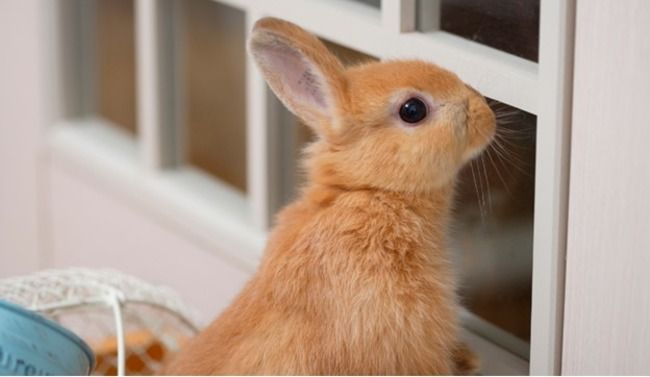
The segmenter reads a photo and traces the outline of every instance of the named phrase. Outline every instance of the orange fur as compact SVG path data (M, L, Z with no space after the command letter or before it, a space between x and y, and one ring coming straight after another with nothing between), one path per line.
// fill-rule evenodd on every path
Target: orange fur
M285 104L312 127L320 138L306 150L305 167L311 179L298 200L280 212L258 271L228 309L180 352L166 372L177 374L443 374L472 372L477 363L469 351L459 343L454 278L445 246L452 199L455 175L463 164L475 156L489 143L494 132L494 116L482 97L447 70L421 61L396 61L367 64L345 70L317 39L291 23L267 18L257 23L249 46L269 84ZM424 123L412 128L401 124L393 108L412 93L425 96L435 103L435 112ZM277 63L292 58L288 65L306 70L302 76L293 77L294 72L282 72Z

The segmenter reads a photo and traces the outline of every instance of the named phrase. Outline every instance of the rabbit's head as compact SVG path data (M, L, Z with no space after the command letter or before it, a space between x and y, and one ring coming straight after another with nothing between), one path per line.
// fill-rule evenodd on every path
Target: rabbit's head
M345 69L337 58L315 37L292 23L272 18L263 18L256 23L249 42L249 48L263 75L273 91L288 108L314 130L319 139L307 149L307 162L310 175L313 182L349 188L370 188L406 192L425 192L449 185L462 165L479 154L492 140L495 130L495 117L485 100L478 92L462 82L456 75L433 64L421 61L389 61L370 63Z

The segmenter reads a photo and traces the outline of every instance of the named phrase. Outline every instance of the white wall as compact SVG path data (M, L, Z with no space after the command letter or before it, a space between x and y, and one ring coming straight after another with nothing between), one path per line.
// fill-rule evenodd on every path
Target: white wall
M0 278L24 273L35 270L39 265L39 207L37 199L40 185L38 172L39 160L38 146L40 130L43 124L44 104L42 100L43 64L40 33L42 25L39 10L41 3L37 0L2 0L0 4Z
M231 266L204 247L179 235L154 217L133 208L120 197L73 169L52 162L49 180L51 187L50 195L53 267L63 267L73 266L116 269L133 275L152 283L173 287L188 304L199 311L201 322L206 323L222 310L241 289L250 276L250 272Z
M567 253L563 362L562 374L650 374L650 213L650 49L650 0L607 0L591 1L579 0L577 11L576 48L572 137L569 225Z

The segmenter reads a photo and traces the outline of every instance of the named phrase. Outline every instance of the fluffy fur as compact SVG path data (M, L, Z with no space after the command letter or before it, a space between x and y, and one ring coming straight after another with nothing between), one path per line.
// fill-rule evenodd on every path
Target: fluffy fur
M248 47L272 89L287 106L316 132L319 139L306 150L305 165L310 178L299 199L279 213L258 271L228 309L183 349L166 371L173 374L434 374L471 373L477 365L471 352L458 341L457 305L453 275L445 244L456 173L464 163L478 154L491 140L495 128L494 116L481 95L461 82L456 75L434 65L419 61L395 61L366 64L346 70L318 39L293 24L268 17L257 22ZM422 97L430 104L430 115L418 126L405 125L396 114L400 104L412 95Z

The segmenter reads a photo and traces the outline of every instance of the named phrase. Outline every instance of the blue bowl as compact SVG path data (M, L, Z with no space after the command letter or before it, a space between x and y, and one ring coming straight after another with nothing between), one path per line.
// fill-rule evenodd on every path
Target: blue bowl
M93 353L86 343L73 333L54 322L32 311L27 310L4 300L0 300L0 375L89 375L93 368L95 362Z

